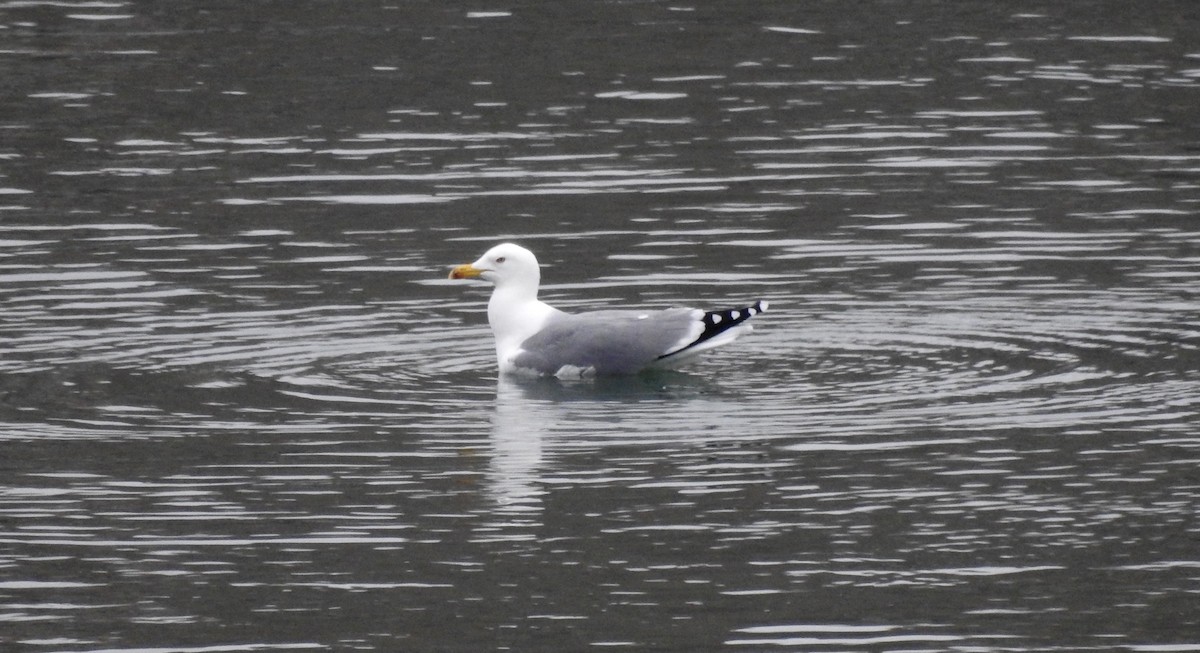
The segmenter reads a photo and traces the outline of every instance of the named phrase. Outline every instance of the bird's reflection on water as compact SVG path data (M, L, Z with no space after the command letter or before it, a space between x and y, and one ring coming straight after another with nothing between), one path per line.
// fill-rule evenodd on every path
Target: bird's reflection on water
M556 434L568 434L577 441L583 434L579 427L579 420L596 420L596 437L608 440L614 430L620 431L623 412L620 408L652 403L653 409L670 411L691 398L718 391L714 384L703 376L679 371L663 370L625 376L599 377L567 382L553 377L528 377L501 375L497 382L490 432L490 456L487 486L497 513L508 526L526 528L538 522L546 489L543 477L553 471Z

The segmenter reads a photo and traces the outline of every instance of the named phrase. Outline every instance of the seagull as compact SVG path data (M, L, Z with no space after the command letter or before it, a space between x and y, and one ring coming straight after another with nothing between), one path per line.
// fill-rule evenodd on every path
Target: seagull
M505 242L488 250L474 263L456 266L449 274L449 279L479 279L495 285L488 304L488 320L494 336L499 370L502 374L520 373L563 378L634 374L647 369L662 368L673 369L696 358L702 352L728 343L753 329L747 321L768 309L768 302L760 300L745 307L710 311L691 308L672 308L652 311L608 310L569 314L539 300L540 266L534 254L524 247Z

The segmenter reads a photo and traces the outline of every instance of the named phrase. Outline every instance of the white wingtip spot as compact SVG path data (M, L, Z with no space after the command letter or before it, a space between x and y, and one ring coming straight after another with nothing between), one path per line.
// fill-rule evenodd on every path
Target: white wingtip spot
M714 313L712 316L712 322L714 325L720 323L721 319L721 315L719 314Z
M737 320L741 317L740 311L736 310L732 310L731 312L730 310L730 315L731 319L736 320Z

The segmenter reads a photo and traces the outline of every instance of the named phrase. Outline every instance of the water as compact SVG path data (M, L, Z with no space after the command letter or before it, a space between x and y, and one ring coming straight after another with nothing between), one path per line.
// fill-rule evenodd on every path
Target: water
M1075 650L1200 651L1200 564L1197 517L1200 379L1197 93L1200 83L1200 14L1192 3L1058 5L986 3L566 3L468 8L437 3L211 3L201 8L119 2L0 3L0 50L7 90L0 125L0 646L15 651L523 650ZM581 383L498 381L484 309L488 289L445 281L446 270L506 238L531 246L544 262L544 299L567 309L772 302L757 331L683 373Z

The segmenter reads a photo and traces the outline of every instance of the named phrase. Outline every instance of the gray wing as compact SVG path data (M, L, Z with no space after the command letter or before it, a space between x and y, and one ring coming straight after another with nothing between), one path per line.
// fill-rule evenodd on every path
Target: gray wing
M561 314L553 316L543 329L522 343L522 352L513 359L516 366L533 369L542 374L553 375L566 365L586 369L591 368L597 374L633 374L646 367L659 358L695 338L702 331L704 312L694 309L679 308L648 312L628 311L602 311L579 314Z

